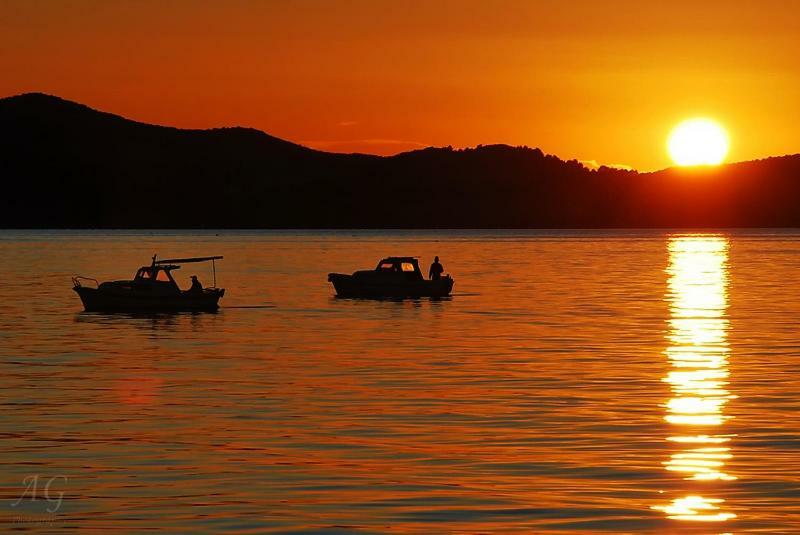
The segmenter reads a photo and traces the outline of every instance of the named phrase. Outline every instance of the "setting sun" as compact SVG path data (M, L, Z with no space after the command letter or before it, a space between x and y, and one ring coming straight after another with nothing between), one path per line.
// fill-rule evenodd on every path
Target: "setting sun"
M729 145L728 136L724 129L715 121L703 118L696 118L683 121L671 131L668 141L668 151L674 163L680 166L715 165L722 163L728 151Z

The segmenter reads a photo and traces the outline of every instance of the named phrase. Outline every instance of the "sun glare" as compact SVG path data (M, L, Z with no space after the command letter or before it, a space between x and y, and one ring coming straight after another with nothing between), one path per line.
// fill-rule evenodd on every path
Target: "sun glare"
M683 121L672 130L668 140L668 147L669 153L674 163L680 166L715 165L722 163L728 151L729 144L728 136L723 127L713 120L702 118L696 118Z

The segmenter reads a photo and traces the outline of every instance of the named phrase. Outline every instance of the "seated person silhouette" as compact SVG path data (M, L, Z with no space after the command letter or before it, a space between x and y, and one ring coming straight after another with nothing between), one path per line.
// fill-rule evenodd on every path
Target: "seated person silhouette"
M439 280L444 270L443 266L439 262L439 257L435 256L434 262L431 265L429 271L429 278L432 280Z
M203 291L203 287L201 283L199 281L196 275L192 275L191 278L192 281L190 289L188 291L192 293L200 293Z

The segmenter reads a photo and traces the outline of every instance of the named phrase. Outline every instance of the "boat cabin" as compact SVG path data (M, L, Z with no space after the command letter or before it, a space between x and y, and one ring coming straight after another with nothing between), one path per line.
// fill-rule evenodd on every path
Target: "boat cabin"
M381 260L378 264L375 271L382 273L398 273L405 274L408 279L422 279L424 278L421 272L417 258L411 257L388 257Z
M134 285L146 285L165 290L175 290L179 291L181 290L172 276L171 271L181 267L176 265L153 265L140 267L133 280Z

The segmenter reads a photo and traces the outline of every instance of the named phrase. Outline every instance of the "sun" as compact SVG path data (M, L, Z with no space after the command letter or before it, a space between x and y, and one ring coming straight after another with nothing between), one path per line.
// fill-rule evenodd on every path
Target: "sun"
M674 163L680 166L717 165L724 161L729 149L729 141L727 133L719 123L707 118L694 118L683 121L674 128L668 137L668 151Z

